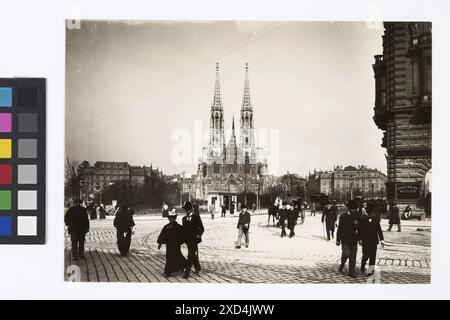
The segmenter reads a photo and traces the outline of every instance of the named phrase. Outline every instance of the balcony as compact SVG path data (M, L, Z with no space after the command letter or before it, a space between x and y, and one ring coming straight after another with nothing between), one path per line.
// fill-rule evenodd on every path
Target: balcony
M385 108L381 108L375 107L374 110L375 115L374 113L373 119L378 128L382 130L387 130L387 126L386 113L387 115Z

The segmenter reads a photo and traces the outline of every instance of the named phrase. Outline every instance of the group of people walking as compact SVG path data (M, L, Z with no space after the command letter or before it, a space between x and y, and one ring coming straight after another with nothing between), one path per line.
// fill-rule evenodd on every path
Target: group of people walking
M297 224L299 217L303 214L301 204L297 201L291 201L283 200L279 197L277 197L273 205L272 211L269 215L269 219L271 214L275 217L278 221L278 225L281 229L280 237L290 236L288 237L291 238L295 236L295 228ZM286 229L290 230L289 231L289 235L287 235Z
M363 204L360 208L355 201L351 200L347 204L346 212L340 215L336 239L336 245L342 247L341 262L338 271L343 273L346 262L349 261L349 271L348 275L353 278L356 277L356 260L358 244L362 246L361 273L366 273L366 262L369 261L369 267L367 275L371 275L375 272L375 267L377 248L378 244L384 245L384 239L382 230L380 224L380 219L375 211L366 212L367 204Z
M71 239L71 249L72 259L75 260L84 259L86 234L89 232L90 226L89 217L92 221L98 218L92 214L93 207L95 209L95 204L84 205L80 199L74 199L73 206L69 208L65 215L65 224L68 228L68 232ZM115 218L113 224L117 231L117 244L119 251L122 256L127 256L131 245L131 238L135 224L133 219L134 211L125 203L115 209Z
M163 244L166 246L166 262L163 276L168 277L177 272L184 272L183 278L187 279L190 275L193 266L196 274L198 274L201 270L198 254L198 245L202 240L202 235L204 231L204 227L200 215L193 213L193 205L188 201L184 204L183 208L187 214L182 219L182 223L181 225L176 221L177 217L176 208L171 208L168 213L169 223L164 226L157 240L159 250ZM186 260L181 251L181 245L186 243L188 251L188 256Z
M361 273L373 274L375 264L378 245L384 246L384 238L380 223L380 213L371 206L369 210L367 203L358 204L355 200L350 200L345 208L345 212L340 215L336 201L328 202L322 206L322 214L321 221L326 232L326 237L328 241L335 238L335 230L337 226L336 239L336 245L341 247L341 259L338 271L343 274L345 266L348 260L348 275L356 278L356 258L359 244L362 248ZM177 272L183 272L183 278L189 278L192 267L197 275L201 270L198 253L198 246L202 241L202 236L205 230L199 212L199 206L188 201L182 206L185 212L180 225L177 221L177 213L175 208L170 208L167 204L163 204L163 216L168 218L169 222L163 227L157 239L158 249L165 245L166 249L166 262L163 276L168 277ZM92 216L92 210L96 206L91 203L83 205L81 199L75 199L73 206L69 208L65 216L65 223L68 227L72 246L71 254L73 260L83 259L85 250L85 239L90 227L90 220L97 218ZM127 203L123 203L115 209L114 227L117 231L117 245L121 255L126 257L129 251L135 223L133 218L134 212ZM291 202L277 198L273 204L272 213L275 209L281 233L280 237L295 237L295 227L300 216L304 214L302 206L297 200ZM242 203L237 223L238 236L234 247L239 250L242 246L248 247L250 241L249 234L251 219L251 214L248 206ZM394 224L398 226L398 231L401 231L399 210L394 202L389 205L389 227L386 231L391 231ZM181 248L182 244L186 244L188 253L187 258L182 255ZM365 269L368 262L369 269Z

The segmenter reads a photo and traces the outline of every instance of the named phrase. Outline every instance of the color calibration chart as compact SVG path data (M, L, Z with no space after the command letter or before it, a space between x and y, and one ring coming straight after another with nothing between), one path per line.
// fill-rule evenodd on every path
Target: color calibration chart
M0 78L0 244L45 244L45 179L46 133L46 80L42 78Z

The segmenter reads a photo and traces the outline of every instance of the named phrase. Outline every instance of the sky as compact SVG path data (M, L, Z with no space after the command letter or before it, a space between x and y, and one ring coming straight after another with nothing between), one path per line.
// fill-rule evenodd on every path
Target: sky
M249 64L250 87L256 133L267 132L270 139L257 142L268 151L270 173L279 175L289 172L304 175L313 170L332 170L334 165L364 165L386 172L385 150L380 146L382 134L372 120L373 114L375 87L372 67L374 55L382 53L382 24L359 22L318 22L158 21L89 21L83 20L80 29L66 30L66 155L72 159L94 161L127 161L133 165L152 165L168 173L196 173L201 142L196 137L208 132L211 103L213 99L216 63L219 62L222 103L224 107L225 127L230 129L233 115L238 119L244 90L245 63Z

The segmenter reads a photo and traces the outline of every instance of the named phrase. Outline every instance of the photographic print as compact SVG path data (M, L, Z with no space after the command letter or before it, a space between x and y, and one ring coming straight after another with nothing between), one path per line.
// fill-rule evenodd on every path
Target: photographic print
M65 232L65 281L90 282L252 283L321 284L429 284L431 277L431 133L432 75L431 22L393 22L207 21L81 20L66 27L65 188L64 210Z

